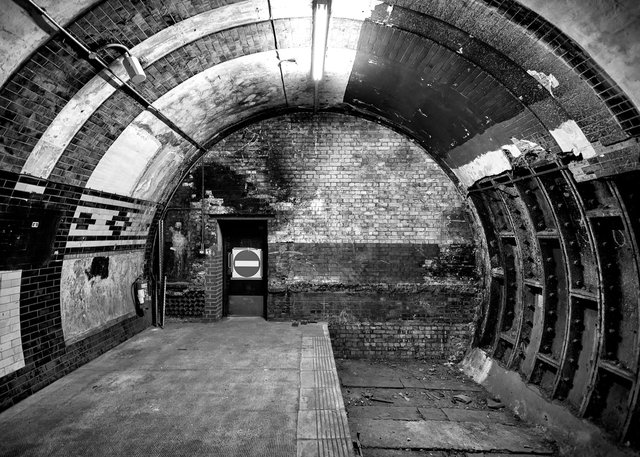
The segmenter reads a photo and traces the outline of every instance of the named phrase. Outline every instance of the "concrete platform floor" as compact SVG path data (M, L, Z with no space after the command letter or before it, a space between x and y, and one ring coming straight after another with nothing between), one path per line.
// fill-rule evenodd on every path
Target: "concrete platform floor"
M271 323L258 318L232 318L215 324L187 323L170 323L163 329L148 329L4 412L0 414L0 456L172 456L274 456L278 457L351 456L353 451L326 325L312 324L293 327L291 323Z
M363 457L483 457L556 455L554 444L547 441L543 431L520 421L502 405L494 401L487 392L453 367L417 361L374 361L341 359L336 361L347 411L350 430L354 441L359 437Z

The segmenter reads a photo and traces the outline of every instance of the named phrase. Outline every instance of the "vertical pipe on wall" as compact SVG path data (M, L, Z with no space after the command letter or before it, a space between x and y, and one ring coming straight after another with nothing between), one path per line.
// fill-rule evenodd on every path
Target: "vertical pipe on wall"
M163 285L162 286L162 312L161 316L162 316L160 327L164 328L165 319L165 315L166 287L167 282L166 278L166 275L164 275L162 281Z
M161 306L164 311L164 299L165 299L163 282L164 274L164 220L161 218L158 223L158 278L161 283L159 288L162 292L162 294L158 293L156 301L156 305L155 316L156 325L162 326L164 322L161 323L159 319L159 311Z
M205 168L204 154L201 157L201 236L200 255L206 255L205 246L205 180L204 176Z

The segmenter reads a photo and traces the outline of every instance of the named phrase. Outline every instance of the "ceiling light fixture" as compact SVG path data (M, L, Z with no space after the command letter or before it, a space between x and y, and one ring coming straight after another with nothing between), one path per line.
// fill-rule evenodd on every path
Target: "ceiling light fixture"
M313 24L312 47L312 58L311 71L312 79L316 82L322 81L323 76L327 42L327 37L330 12L330 0L314 0L313 5Z
M107 49L115 48L124 50L124 54L123 65L130 79L134 83L139 83L146 80L146 76L138 58L132 55L127 47L121 44L114 43L106 45L93 52L89 53L89 58L94 59L98 59L98 52Z

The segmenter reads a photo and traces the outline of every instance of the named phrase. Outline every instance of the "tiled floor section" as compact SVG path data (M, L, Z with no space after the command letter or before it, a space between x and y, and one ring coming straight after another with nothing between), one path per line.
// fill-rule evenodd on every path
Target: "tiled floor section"
M349 433L330 345L325 324L312 324L295 327L285 322L266 322L261 319L234 318L213 324L191 323L168 323L164 330L148 329L126 342L0 414L0 456L111 457L161 456L280 457L350 456Z
M324 326L324 336L303 336L301 361L300 366L300 409L298 413L298 457L328 457L332 456L341 457L353 456L348 425L334 359L326 326Z

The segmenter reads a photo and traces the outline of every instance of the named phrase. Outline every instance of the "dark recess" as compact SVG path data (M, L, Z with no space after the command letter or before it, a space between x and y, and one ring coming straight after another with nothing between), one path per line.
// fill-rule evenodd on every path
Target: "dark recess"
M0 269L12 269L37 268L43 266L51 257L53 243L60 218L60 211L33 206L29 207L9 206L6 211L0 214Z
M95 277L99 277L103 279L107 278L109 273L109 257L94 257L91 266L89 270L85 271L86 275L89 280Z

